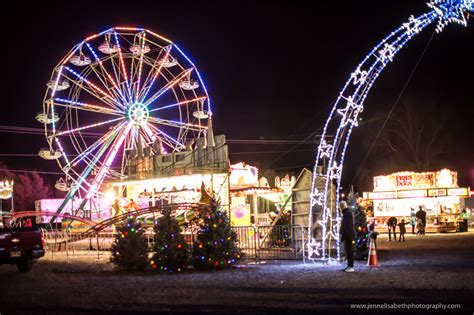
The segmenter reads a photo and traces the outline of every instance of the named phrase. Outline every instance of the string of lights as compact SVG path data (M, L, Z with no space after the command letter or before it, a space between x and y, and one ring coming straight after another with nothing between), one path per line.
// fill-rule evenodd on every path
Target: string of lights
M474 11L474 2L470 0L431 0L428 5L432 10L417 17L411 16L408 20L378 43L365 57L362 61L350 75L339 95L330 113L323 130L322 140L318 147L314 168L310 201L308 235L308 254L310 259L316 259L329 260L333 259L331 251L335 250L335 259L340 260L340 240L339 236L340 212L335 205L339 203L339 191L341 187L341 179L345 156L352 130L358 126L359 116L364 108L363 104L374 83L387 65L393 61L396 55L413 37L435 21L437 21L436 32L441 32L445 26L451 23L458 23L466 27L467 23L465 13ZM334 134L332 144L326 142L324 137L328 134ZM323 189L317 186L318 179L323 179L325 184ZM330 200L332 197L331 190L335 189L335 200Z

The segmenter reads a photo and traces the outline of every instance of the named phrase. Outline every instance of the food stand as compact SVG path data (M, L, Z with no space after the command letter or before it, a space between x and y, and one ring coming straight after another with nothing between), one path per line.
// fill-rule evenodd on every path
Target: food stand
M399 222L403 217L408 223L412 213L422 209L426 212L426 232L450 232L458 230L458 221L461 210L464 205L464 198L468 198L470 193L469 187L459 187L457 181L457 172L446 169L435 172L399 172L388 175L378 176L374 177L374 190L371 192L363 192L364 199L373 202L373 214L379 228L383 230L385 229L387 219L392 216L396 217Z

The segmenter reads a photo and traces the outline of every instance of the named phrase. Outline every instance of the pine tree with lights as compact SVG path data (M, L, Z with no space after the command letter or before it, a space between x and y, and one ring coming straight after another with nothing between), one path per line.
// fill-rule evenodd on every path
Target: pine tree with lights
M163 211L163 216L156 220L154 228L155 235L154 238L154 251L155 253L149 263L150 269L160 272L169 273L180 272L187 269L188 266L189 256L184 236L181 234L179 225L175 218L171 216L171 210L167 206Z
M142 227L140 222L137 221L135 217L128 217L124 224L117 227L117 232L115 235L115 239L111 249L111 262L120 269L125 270L146 270L148 253L148 247L146 239L144 235L145 231Z
M347 201L348 205L354 216L354 224L356 232L355 243L355 252L354 259L358 260L362 260L367 259L368 255L369 239L369 233L367 227L367 216L364 210L358 203L358 193L354 194L352 186L351 190L348 196Z
M242 255L240 250L237 246L237 234L231 228L230 220L225 212L218 210L217 204L212 204L209 212L202 215L202 219L193 250L193 264L196 269L203 270L220 269L231 266L241 259Z

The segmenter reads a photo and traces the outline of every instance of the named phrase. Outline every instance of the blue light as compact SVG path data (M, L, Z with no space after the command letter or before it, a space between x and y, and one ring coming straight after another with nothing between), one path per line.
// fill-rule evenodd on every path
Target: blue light
M353 128L357 127L359 115L363 110L364 101L376 80L388 64L392 62L397 53L403 48L408 41L434 21L438 20L437 31L439 32L448 24L453 22L466 26L465 11L474 11L474 4L472 0L434 0L427 4L433 10L416 18L411 16L408 21L387 36L372 49L350 75L332 108L323 130L322 139L317 151L313 175L312 191L310 195L309 223L308 232L308 255L311 260L315 256L319 259L331 259L329 254L332 248L332 240L335 240L336 258L340 260L339 239L340 211L336 209L334 214L330 208L332 204L327 200L330 193L330 184L336 184L336 191L339 191L345 155ZM337 128L332 144L328 144L325 139L329 127ZM324 191L317 191L316 182L318 176L325 180L325 186ZM320 242L313 238L313 231L316 227L320 227ZM336 194L335 205L339 204L339 194ZM317 209L316 220L313 216L313 209ZM324 166L323 171L319 173L318 166ZM313 221L318 224L315 228Z
M194 68L197 74L199 80L204 90L207 97L208 111L210 115L212 115L211 104L210 98L205 84L199 72L194 64L182 50L175 44L172 45L186 58L186 59Z

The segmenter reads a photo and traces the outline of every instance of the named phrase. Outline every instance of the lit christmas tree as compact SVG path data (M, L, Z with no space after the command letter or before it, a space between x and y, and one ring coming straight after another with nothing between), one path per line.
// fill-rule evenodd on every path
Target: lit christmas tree
M230 221L226 213L218 210L214 203L210 208L209 213L203 215L202 219L193 250L193 263L196 269L200 270L211 269L220 269L226 267L231 266L241 259L242 254L237 246L237 234L231 228Z
M347 201L348 205L354 216L354 224L356 232L355 243L355 252L354 259L360 260L367 259L368 254L368 250L369 234L367 227L367 216L365 212L362 207L358 203L358 193L354 194L352 186L351 190L348 196Z
M143 270L147 267L148 247L147 242L144 236L145 230L142 228L140 223L133 217L129 217L123 225L117 227L117 232L115 235L115 240L112 246L111 251L112 254L110 259L112 263L122 270Z
M178 223L175 218L171 216L171 211L167 206L163 211L163 216L156 220L154 228L155 233L154 242L155 242L154 249L155 253L149 263L150 268L159 272L173 273L182 271L186 269L188 265L189 255L184 237L180 232L180 228Z

